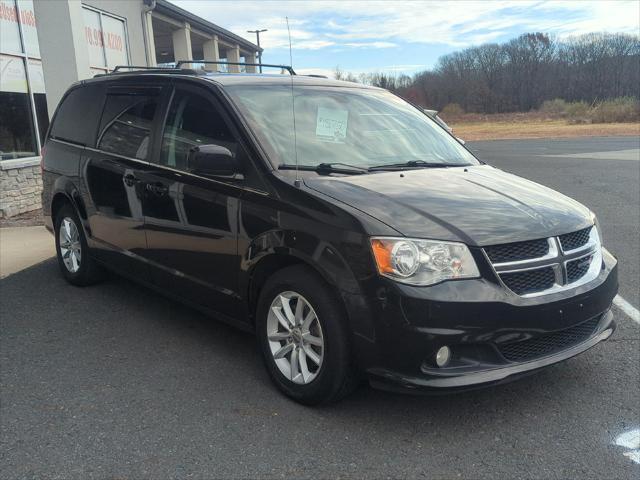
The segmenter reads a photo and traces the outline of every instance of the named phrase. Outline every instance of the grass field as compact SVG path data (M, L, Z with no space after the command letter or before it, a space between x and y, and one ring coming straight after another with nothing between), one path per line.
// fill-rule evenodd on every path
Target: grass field
M504 139L569 137L592 136L640 136L640 123L636 122L620 123L571 124L565 119L549 118L538 112L528 113L496 114L490 115L468 114L447 118L446 114L442 116L453 129L456 136L466 141Z

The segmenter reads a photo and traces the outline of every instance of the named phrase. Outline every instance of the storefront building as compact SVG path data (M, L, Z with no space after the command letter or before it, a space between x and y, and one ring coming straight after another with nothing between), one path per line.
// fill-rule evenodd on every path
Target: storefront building
M258 47L239 36L178 7L165 0L0 0L0 219L40 208L40 153L50 118L58 102L70 84L111 70L118 65L133 65L146 66L169 65L178 60L202 60L255 63ZM238 71L240 67L228 65L228 71Z

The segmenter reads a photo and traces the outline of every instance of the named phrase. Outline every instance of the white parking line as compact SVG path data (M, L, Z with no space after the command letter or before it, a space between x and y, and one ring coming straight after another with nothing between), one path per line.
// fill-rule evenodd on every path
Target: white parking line
M590 152L566 154L552 154L546 153L540 156L550 157L567 158L592 159L595 160L623 160L640 161L640 149L636 148L630 149L600 152Z
M640 312L633 306L623 298L619 294L614 298L613 302L617 307L636 323L640 324Z
M636 463L640 464L640 429L635 429L622 434L617 437L614 444L625 448L629 450L622 454L627 457Z

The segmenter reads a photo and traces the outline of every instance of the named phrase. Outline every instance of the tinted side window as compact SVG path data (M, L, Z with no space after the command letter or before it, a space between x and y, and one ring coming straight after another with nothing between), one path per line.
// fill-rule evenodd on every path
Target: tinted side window
M50 137L87 146L94 146L97 127L104 100L103 86L99 84L91 84L78 87L69 92L57 109L54 122L51 128Z
M196 146L214 144L224 146L235 154L237 150L237 144L224 120L207 96L187 91L177 90L172 100L163 134L160 163L167 166L188 171L188 156L191 149Z
M101 122L97 148L109 152L133 158L146 159L149 151L153 121L158 105L159 99L157 95L150 96L144 95L130 95L108 94Z

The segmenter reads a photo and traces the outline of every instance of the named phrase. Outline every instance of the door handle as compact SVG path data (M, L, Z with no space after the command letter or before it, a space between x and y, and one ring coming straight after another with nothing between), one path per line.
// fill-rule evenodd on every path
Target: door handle
M128 186L132 187L133 186L140 181L132 174L127 174L123 176L124 183Z
M155 182L157 183L147 183L146 186L147 191L148 191L158 196L162 196L166 195L168 191L168 187L163 184L159 182Z

